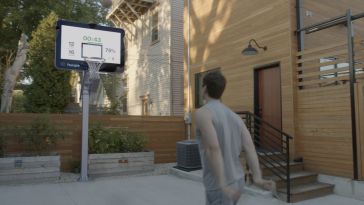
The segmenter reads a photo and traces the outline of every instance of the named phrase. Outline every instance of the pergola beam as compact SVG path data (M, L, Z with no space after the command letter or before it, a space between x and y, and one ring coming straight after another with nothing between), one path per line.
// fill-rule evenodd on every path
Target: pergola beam
M123 10L119 8L118 11L120 11L123 15L128 21L130 24L133 24L133 22Z
M109 19L115 12L120 6L124 1L125 0L121 0L118 4L118 5L114 7L112 11L106 16L106 19Z
M141 19L141 21L146 28L148 28L148 27L144 21L142 20L140 16L128 2L125 2L127 6L128 8L129 6L129 8L138 19Z
M125 25L123 21L116 15L115 16L114 14L115 18L117 18L118 22L121 24L122 24L123 27L127 30L128 30L129 33L134 36L132 31L126 26L128 25Z
M149 5L142 4L138 3L132 2L128 4L130 4L136 6L145 7L143 8L148 8L151 6Z
M147 12L148 8L153 7L151 6L155 5L155 1L151 0L147 0L135 2L128 2L128 0L120 0L117 6L107 15L107 19L111 19L114 15L118 21L124 25L124 21L129 24L133 24L134 28L135 27L135 23L134 25L135 20L140 19L142 23L145 28L149 28L145 21L142 20L141 15ZM139 12L136 11L136 7L139 7L137 6L141 7ZM147 4L145 4L141 2L145 2Z

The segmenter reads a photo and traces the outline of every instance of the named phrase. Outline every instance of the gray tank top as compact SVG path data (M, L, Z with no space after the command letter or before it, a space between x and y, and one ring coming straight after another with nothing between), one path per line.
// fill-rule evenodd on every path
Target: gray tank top
M231 184L243 178L244 173L239 157L242 150L242 141L241 137L242 131L242 126L244 126L242 119L223 104L218 100L210 100L204 107L208 109L211 112L212 116L213 125L216 131L222 155L223 163L224 165L225 177L227 185ZM217 179L208 163L203 145L201 143L201 131L197 128L196 133L197 141L199 145L201 160L203 168L203 182L205 186L206 190L214 190L219 189Z

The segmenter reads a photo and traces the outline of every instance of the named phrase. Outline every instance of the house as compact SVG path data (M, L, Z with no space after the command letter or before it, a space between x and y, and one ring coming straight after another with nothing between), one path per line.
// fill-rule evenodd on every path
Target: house
M125 66L124 87L127 93L127 111L129 115L145 115L162 116L183 115L183 48L183 14L184 2L181 0L139 0L135 1L125 0L113 1L113 5L107 18L117 26L124 29L126 33L125 38Z
M185 23L184 30L186 55L184 60L185 70L184 84L185 94L185 112L191 112L203 105L201 93L203 76L208 72L219 69L227 79L227 85L222 101L235 111L240 112L253 136L265 173L281 178L280 191L290 201L297 201L334 192L343 195L364 199L363 183L356 181L364 179L364 81L362 60L364 56L364 21L363 17L364 5L360 0L274 0L257 0L205 1L191 0L185 2ZM354 30L354 38L348 37L350 30ZM352 14L346 12L351 9Z

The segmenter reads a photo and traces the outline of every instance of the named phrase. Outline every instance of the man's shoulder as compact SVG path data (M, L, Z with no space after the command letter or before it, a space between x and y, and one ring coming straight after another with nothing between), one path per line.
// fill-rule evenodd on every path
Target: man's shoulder
M238 114L235 113L237 112L234 112L231 108L224 104L222 104L226 111L230 113L229 114L235 118L240 118Z
M199 118L203 118L205 119L210 117L211 116L210 113L209 108L208 110L206 106L203 106L201 107L197 109L196 108L195 115L198 121Z
M236 124L241 125L243 122L242 118L235 112L233 110L226 106L227 109L232 119Z

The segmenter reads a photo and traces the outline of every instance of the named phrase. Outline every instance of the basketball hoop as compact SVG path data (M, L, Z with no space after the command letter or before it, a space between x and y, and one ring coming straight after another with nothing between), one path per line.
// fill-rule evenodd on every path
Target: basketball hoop
M86 24L62 20L58 20L57 23L55 57L55 64L58 69L75 70L83 72L82 87L82 129L81 152L81 160L80 181L88 181L88 152L89 122L89 115L90 87L93 81L100 79L99 73L107 73L124 72L124 37L125 33L122 29L98 25L96 24ZM112 6L112 0L102 1L104 6ZM85 62L89 68L85 71L86 67ZM108 66L101 66L105 63Z
M90 77L88 77L92 80L95 80L100 78L99 71L101 67L105 60L106 59L100 58L90 57L92 58L85 58L85 60L88 65L88 70L90 74Z

